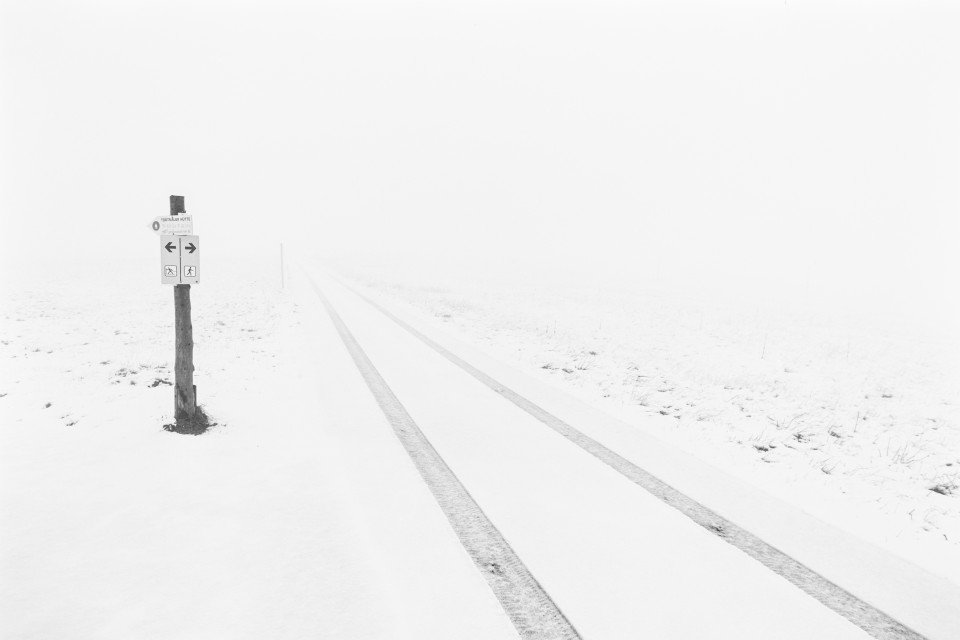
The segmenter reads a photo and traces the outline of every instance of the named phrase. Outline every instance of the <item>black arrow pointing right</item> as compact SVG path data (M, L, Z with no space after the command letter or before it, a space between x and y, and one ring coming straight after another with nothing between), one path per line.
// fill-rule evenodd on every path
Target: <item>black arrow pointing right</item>
M183 247L187 250L192 254L196 249L196 248L192 242Z
M172 242L168 242L164 247L168 252L172 252L173 250L177 248Z

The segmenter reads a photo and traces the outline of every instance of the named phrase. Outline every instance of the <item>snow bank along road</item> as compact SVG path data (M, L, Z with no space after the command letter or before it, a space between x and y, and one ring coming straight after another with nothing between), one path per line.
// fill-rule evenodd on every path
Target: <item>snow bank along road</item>
M522 638L714 637L797 638L950 638L960 631L956 586L870 547L717 472L573 403L441 335L434 340L414 326L419 320L347 289L327 276L311 281L358 369L472 561L487 582Z

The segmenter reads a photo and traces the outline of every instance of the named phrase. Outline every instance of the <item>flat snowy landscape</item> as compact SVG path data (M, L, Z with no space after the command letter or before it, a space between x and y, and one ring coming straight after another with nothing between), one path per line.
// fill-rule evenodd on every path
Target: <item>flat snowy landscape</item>
M648 289L618 282L513 281L469 274L398 277L396 268L391 274L354 271L355 280L404 303L497 357L629 422L646 425L653 433L722 467L878 543L912 557L960 582L960 346L954 327L907 325L895 315L831 313L829 307L794 301L771 307L770 302Z
M304 0L2 0L0 9L0 639L23 640L396 640L830 639L955 640L960 637L960 325L960 4L945 1L775 0L512 0L315 2ZM187 347L192 337L197 415L192 417Z
M501 431L520 416L480 384L451 380L452 365L429 364L430 358L339 282L365 290L494 375L618 451L931 639L948 637L957 620L958 511L950 467L958 464L955 404L935 372L940 352L898 360L881 333L869 344L860 331L851 356L837 352L829 332L789 334L789 325L722 322L730 308L616 290L441 283L330 272L305 255L279 285L279 271L250 270L241 258L209 247L211 258L229 266L193 288L198 397L215 425L201 436L172 434L172 298L170 287L140 285L149 263L103 287L97 300L71 275L8 287L2 318L4 374L0 384L4 636L17 638L240 637L511 637L515 634L365 388L306 277L315 278L422 429L583 637L701 637L859 637L862 632L765 568L663 507L647 505L644 492L623 479L593 476L605 467L540 427ZM827 392L814 381L826 371L845 382ZM684 621L677 607L697 606L704 617ZM750 325L771 332L765 355ZM633 523L630 512L641 507L659 514ZM556 495L547 495L544 477L554 477ZM568 565L572 553L591 562ZM657 557L674 558L657 570Z

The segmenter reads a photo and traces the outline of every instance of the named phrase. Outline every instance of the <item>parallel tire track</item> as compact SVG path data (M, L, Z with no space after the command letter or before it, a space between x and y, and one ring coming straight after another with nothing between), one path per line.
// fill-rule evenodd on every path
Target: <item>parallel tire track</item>
M344 285L359 297L442 356L515 405L659 499L753 558L818 601L865 631L878 640L926 640L925 637L847 591L751 533L709 509L575 428L478 369L419 331L364 294L348 286Z
M315 283L310 279L311 285L319 297L359 371L386 417L466 550L496 596L523 640L579 640L580 636L495 527L421 431L360 346L330 302Z

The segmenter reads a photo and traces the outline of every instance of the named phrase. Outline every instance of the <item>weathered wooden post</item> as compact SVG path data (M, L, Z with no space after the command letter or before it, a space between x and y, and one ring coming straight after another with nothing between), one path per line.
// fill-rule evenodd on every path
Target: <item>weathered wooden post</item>
M196 416L196 388L193 382L193 345L190 293L190 284L176 284L174 288L175 326L175 420L192 419ZM185 212L184 196L170 195L170 215L173 217Z

